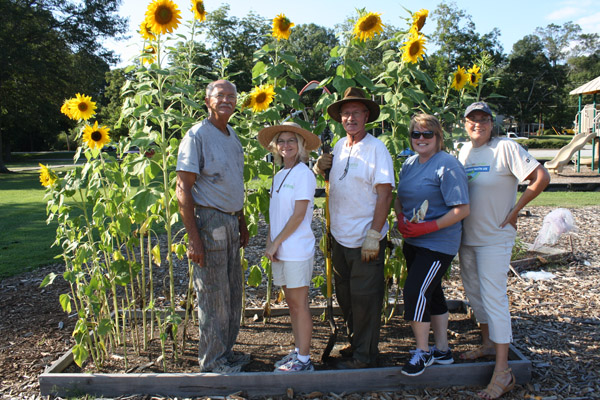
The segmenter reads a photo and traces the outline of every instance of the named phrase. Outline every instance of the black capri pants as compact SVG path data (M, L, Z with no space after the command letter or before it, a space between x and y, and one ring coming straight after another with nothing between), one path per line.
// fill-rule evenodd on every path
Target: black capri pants
M448 310L441 284L442 279L446 271L450 265L455 255L452 255L434 251L422 247L414 246L408 243L404 242L403 251L406 262L408 274L403 291L404 305L405 309L404 314L404 319L408 321L425 322L431 322L431 315L440 315L446 313Z

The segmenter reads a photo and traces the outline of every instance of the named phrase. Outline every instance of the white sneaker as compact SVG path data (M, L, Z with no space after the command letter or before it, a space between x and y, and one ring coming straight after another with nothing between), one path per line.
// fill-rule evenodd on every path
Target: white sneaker
M276 369L290 361L296 360L297 358L298 353L294 350L291 351L291 352L280 360L275 363L274 365Z

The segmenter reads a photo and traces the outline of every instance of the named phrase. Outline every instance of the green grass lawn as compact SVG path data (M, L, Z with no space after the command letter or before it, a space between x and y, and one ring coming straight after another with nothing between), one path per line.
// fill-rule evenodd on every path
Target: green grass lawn
M59 249L50 247L54 240L56 225L46 225L46 215L45 188L40 184L38 171L28 171L10 174L0 174L0 279L34 269L53 262L53 258L59 253Z

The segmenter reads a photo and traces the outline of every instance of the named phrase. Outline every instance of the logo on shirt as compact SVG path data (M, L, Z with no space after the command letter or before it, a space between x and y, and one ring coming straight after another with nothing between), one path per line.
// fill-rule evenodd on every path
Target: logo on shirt
M467 174L468 182L470 182L476 179L479 175L481 173L489 172L490 170L490 166L488 165L473 165L475 166L470 166L465 168L466 174Z

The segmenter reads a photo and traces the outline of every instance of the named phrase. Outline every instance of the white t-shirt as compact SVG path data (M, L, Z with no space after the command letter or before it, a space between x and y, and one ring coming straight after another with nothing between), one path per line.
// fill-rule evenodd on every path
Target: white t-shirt
M470 203L470 214L463 222L463 229L462 244L473 246L486 246L514 241L517 232L510 223L503 228L499 225L504 221L516 202L518 183L526 179L535 169L540 164L524 148L514 141L503 138L493 138L489 143L474 149L471 143L466 144L460 149L459 160L465 167L468 180Z
M297 200L308 200L309 202L304 218L296 230L285 240L281 244L276 254L277 259L284 261L302 261L307 260L314 256L315 238L311 226L314 202L314 195L316 187L316 180L312 171L304 163L300 163L291 169L282 169L274 177L272 192L269 209L270 227L270 236L273 241L283 229L292 215Z
M395 184L393 163L389 152L384 144L378 139L368 133L362 140L351 147L347 145L347 138L340 139L334 147L332 167L330 173L330 197L329 204L331 219L331 232L336 241L347 248L360 248L372 223L377 197L376 186L380 184L390 184L393 190ZM386 221L381 231L382 238L387 232L389 227ZM346 176L341 179L347 166Z

